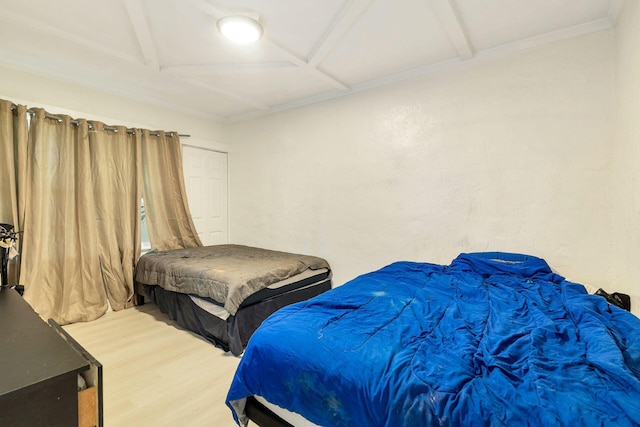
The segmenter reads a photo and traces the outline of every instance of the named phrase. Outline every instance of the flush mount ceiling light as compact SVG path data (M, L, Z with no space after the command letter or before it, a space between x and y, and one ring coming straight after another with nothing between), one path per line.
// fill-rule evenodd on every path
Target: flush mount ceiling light
M238 44L247 44L252 43L260 39L263 33L263 29L257 18L252 17L244 14L236 14L222 17L217 22L217 26L220 33L226 38Z

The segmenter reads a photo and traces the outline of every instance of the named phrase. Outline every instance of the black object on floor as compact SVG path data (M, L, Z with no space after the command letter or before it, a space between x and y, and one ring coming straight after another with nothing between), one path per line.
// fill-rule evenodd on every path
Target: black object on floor
M616 292L611 294L607 293L602 289L598 289L595 294L603 297L611 304L615 305L628 311L630 311L630 296L626 294Z

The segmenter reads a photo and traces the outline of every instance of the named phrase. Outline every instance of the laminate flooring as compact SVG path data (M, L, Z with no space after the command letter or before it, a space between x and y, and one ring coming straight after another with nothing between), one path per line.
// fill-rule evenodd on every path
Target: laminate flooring
M229 410L224 403L228 389L239 361L237 357L223 351L196 335L179 327L151 303L116 312L109 312L99 319L90 322L67 325L63 328L103 365L104 415L104 427L155 426L205 427L231 427L236 425Z

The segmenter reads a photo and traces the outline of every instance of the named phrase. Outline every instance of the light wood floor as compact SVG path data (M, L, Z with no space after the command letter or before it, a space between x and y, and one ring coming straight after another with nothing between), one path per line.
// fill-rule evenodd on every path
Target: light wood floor
M151 302L142 306L116 312L109 312L101 318L91 322L68 325L64 327L75 339L103 365L104 407L104 423L106 427L135 426L166 426L195 427L204 426L227 427L235 426L231 413L224 403L227 391L240 359L217 348L194 334L180 328Z

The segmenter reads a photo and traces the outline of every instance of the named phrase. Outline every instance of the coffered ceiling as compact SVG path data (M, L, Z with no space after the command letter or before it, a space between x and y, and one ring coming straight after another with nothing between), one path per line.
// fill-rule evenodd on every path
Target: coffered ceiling
M370 89L463 63L511 53L545 43L613 27L622 0L157 0L0 0L0 64L181 112L223 122L241 120ZM254 45L237 46L222 38L217 30L216 19L235 12L258 13L265 30L263 38Z

